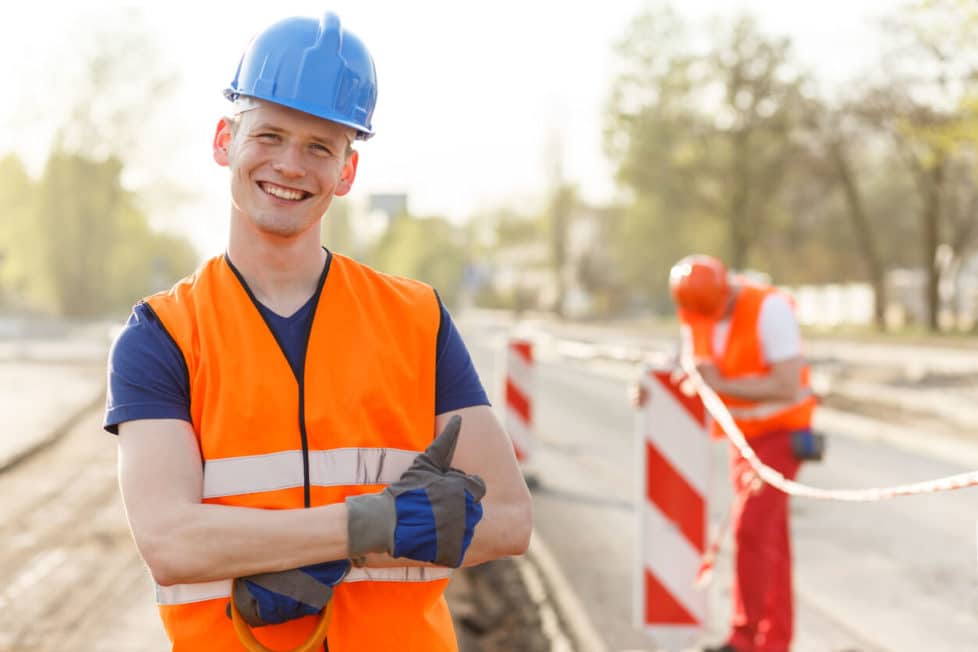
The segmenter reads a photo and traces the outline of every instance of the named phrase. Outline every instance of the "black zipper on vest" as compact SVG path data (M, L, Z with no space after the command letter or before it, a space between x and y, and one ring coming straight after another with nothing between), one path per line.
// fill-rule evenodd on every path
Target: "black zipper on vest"
M320 297L331 265L332 255L330 251L324 248L327 254L327 258L315 292L313 296L311 309L313 313L305 337L306 346L304 347L298 370L292 369L298 385L298 416L302 453L304 492L304 505L307 509L311 504L311 497L308 438L305 420L305 363L307 355L309 342ZM285 348L260 309L258 301L237 269L225 252L224 257L229 267L238 279L244 289L278 345L283 356L288 364L288 358L285 353Z

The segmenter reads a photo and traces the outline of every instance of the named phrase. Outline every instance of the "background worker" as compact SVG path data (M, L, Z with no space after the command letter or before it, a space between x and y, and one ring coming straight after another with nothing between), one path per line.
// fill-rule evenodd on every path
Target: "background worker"
M719 395L760 460L790 479L795 477L801 463L792 443L800 436L811 436L810 425L815 399L809 387L807 365L802 354L800 331L791 301L775 288L729 277L723 262L710 256L694 255L681 259L670 271L670 287L680 318L684 346L690 347L702 379ZM787 652L792 639L793 619L787 495L759 481L744 458L731 446L731 478L734 490L733 529L736 551L732 592L733 609L730 635L725 643L707 652ZM722 429L713 421L714 436L722 436Z
M156 582L160 614L175 651L242 650L227 614L233 582L235 605L252 608L257 640L278 650L298 646L316 626L315 612L331 598L328 650L455 650L457 646L443 593L452 567L525 552L532 526L530 500L509 440L493 414L465 346L434 290L419 282L382 274L320 245L320 226L333 198L350 192L360 156L351 141L370 137L377 90L373 60L361 41L329 12L321 19L293 17L270 25L249 44L226 95L233 103L233 113L219 121L213 142L213 159L230 171L230 231L226 253L206 261L191 277L137 305L110 353L106 429L118 433L120 485L134 539ZM322 599L317 606L301 595L303 583Z

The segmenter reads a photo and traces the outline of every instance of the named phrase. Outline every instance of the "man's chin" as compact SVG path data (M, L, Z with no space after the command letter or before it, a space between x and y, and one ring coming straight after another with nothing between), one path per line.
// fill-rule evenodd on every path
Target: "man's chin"
M264 235L280 238L293 238L307 231L313 224L308 220L297 220L294 218L286 218L282 216L270 215L261 215L256 218L251 219L252 224Z

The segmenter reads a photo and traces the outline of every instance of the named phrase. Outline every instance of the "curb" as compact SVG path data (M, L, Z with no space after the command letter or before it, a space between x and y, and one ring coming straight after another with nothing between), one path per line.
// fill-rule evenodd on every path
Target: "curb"
M544 630L551 640L563 638L569 647L577 652L608 652L607 648L567 580L561 571L559 565L540 535L534 531L526 554L517 560L520 574L530 594L547 610L551 612L552 618L544 617Z

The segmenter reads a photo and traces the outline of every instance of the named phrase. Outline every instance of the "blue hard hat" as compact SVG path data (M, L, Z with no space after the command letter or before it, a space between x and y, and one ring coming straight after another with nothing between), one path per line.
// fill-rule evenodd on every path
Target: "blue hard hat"
M373 135L371 120L377 97L376 73L372 58L361 40L355 35L341 26L339 16L328 11L321 20L305 17L292 17L274 23L255 37L244 52L233 80L223 94L232 102L243 96L272 102L358 129L357 139L367 139Z

